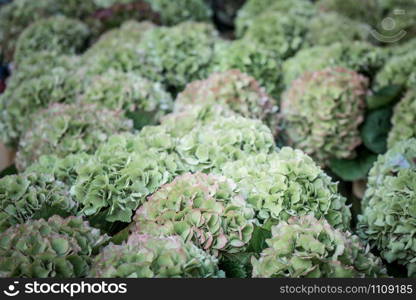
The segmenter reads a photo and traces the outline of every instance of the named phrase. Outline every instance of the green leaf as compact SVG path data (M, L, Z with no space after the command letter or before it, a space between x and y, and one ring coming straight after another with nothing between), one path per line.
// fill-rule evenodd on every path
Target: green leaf
M270 238L271 237L271 233L270 231L258 226L255 226L251 240L248 247L248 251L256 253L260 253L262 251L267 247L266 240Z
M128 226L116 234L111 238L110 242L114 243L112 244L120 245L128 239L130 233L131 227L132 226Z
M155 116L157 112L153 111L154 112L147 112L142 110L140 111L130 112L126 112L126 117L132 120L134 125L133 124L134 129L139 130L140 130L144 127L150 125L155 125L154 122Z
M368 151L369 150L364 150L359 153L356 159L352 160L332 159L330 162L330 169L338 176L345 181L353 181L363 179L367 177L369 171L373 165L377 158L377 155Z
M386 152L387 148L387 140L388 134L391 128L391 119L393 112L392 107L387 107L382 109L381 109L370 112L367 116L364 124L361 129L361 135L365 146L372 151L378 154L382 154Z
M77 255L72 255L67 257L67 260L71 263L73 268L73 272L76 277L84 277L87 273L89 269L89 267L86 260L81 257Z
M369 110L374 110L388 105L398 98L398 97L401 93L403 89L402 86L396 85L392 85L390 86L386 86L367 98L367 106Z
M111 235L119 231L118 228L119 225L118 222L108 222L106 219L107 215L105 213L101 214L98 214L91 216L88 217L88 222L89 220L90 225L101 230L103 232L107 233Z
M227 278L250 278L252 273L251 258L254 255L251 253L240 253L236 254L226 254L222 257L219 265L220 269L225 271Z

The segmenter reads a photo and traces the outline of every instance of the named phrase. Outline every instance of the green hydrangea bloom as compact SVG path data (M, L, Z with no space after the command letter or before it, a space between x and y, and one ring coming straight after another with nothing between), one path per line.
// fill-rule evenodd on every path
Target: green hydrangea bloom
M12 227L0 235L0 277L18 277L41 278L51 277L62 278L84 277L88 274L92 260L92 256L98 248L102 246L109 238L100 234L99 230L91 228L88 223L83 221L81 218L71 217L64 219L58 216L53 216L47 221L43 219L32 221Z
M208 74L209 68L213 55L215 42L218 41L218 34L212 25L208 24L191 22L185 22L173 27L160 27L145 33L140 44L138 58L139 69L142 75L153 81L161 82L174 90L179 91L183 89L187 83L196 80L206 78Z
M272 238L266 241L269 247L262 252L259 259L252 258L253 272L253 277L281 277L296 278L300 277L315 278L344 278L387 277L386 270L382 264L381 260L370 253L368 248L364 247L357 236L334 229L324 220L318 220L311 216L306 216L298 218L294 217L286 222L282 222L272 229Z
M1 52L5 57L6 61L10 61L12 58L17 38L25 28L37 19L43 17L43 15L48 15L46 3L45 1L17 0L2 6L0 13L0 48Z
M110 70L114 70L129 73L137 73L141 65L140 60L140 54L138 51L138 47L143 36L146 32L153 30L156 26L149 22L143 22L129 21L124 23L118 28L104 33L80 58L81 62L80 67L76 72L75 77L82 78L91 78L98 75L104 75ZM84 86L88 86L90 82L83 82L78 83Z
M219 172L236 183L243 196L247 198L247 202L253 206L256 212L256 217L262 224L265 229L270 229L274 225L282 221L286 221L293 216L313 215L317 218L325 218L335 228L344 230L348 229L351 217L350 209L346 204L346 199L337 192L337 184L333 182L311 158L299 150L294 150L288 147L284 147L278 153L252 155L244 157L234 162L228 162L221 168Z
M55 155L44 155L42 156L26 170L24 174L34 174L46 177L64 184L68 192L68 194L77 204L76 210L72 211L72 215L85 216L82 210L84 208L82 203L75 197L74 186L79 176L78 174L78 170L91 160L92 155L80 152L68 155L68 156L62 158ZM101 218L102 214L97 217L93 216L88 216L88 220L94 227L99 228L105 232L114 233L118 229L117 224L112 224ZM66 216L65 211L57 211L56 213L62 216ZM50 214L54 214L52 210Z
M292 56L305 45L305 38L308 27L308 19L302 16L280 12L270 11L260 15L254 19L252 24L244 35L244 38L261 47L275 53L282 59L286 59Z
M80 57L78 66L70 76L70 80L74 82L72 84L79 93L83 93L85 89L91 85L91 80L101 75L105 75L111 71L115 71L129 73L140 74L139 70L141 67L140 53L138 49L141 39L145 32L150 31L156 27L156 26L148 22L143 22L129 21L124 23L118 28L107 32L82 55Z
M350 70L336 67L314 72L307 72L292 83L292 85L282 97L281 110L285 133L288 139L289 144L304 151L316 159L323 165L327 165L330 159L334 158L341 159L349 159L355 156L355 148L362 143L359 128L364 119L365 107L365 99L367 92L368 79Z
M101 49L95 48L96 50L92 48L80 57L80 67L72 75L72 79L77 83L78 89L82 92L84 88L89 86L89 81L90 79L100 75L104 75L111 70L128 73L134 73L140 75L139 69L140 69L142 65L140 61L140 54L137 49L139 44L126 42L128 43L121 42L117 47L109 48L104 47Z
M29 173L27 174L6 176L0 180L0 233L13 225L20 224L32 219L47 218L55 214L66 216L75 215L78 205L72 198L69 193L69 187L60 181L56 181L54 177L38 173Z
M62 55L55 52L46 51L34 52L29 56L22 58L18 65L15 65L12 75L7 82L7 88L11 91L19 88L20 85L34 78L38 78L61 70L61 72L69 72L75 69L78 65L79 57L70 55Z
M283 88L282 85L283 75L281 70L282 68L282 63L278 55L272 51L263 48L254 43L250 40L246 39L242 39L229 42L218 43L215 48L215 53L212 65L212 70L215 72L223 72L234 69L237 69L253 77L259 82L261 86L265 88L267 92L277 99L279 98Z
M187 134L193 130L196 124L200 126L208 123L213 121L219 117L235 117L239 115L230 109L222 105L210 105L206 106L189 104L190 105L184 105L183 110L178 112L174 112L163 117L162 122L163 127L166 132L171 136L178 138L182 137Z
M403 56L411 52L413 52L416 47L416 39L411 39L411 40L399 45L392 45L391 47L387 47L386 50L389 51L392 56Z
M109 245L95 258L89 276L96 278L178 278L220 278L224 277L224 273L218 269L217 260L192 244L183 242L179 236L160 237L132 234L126 243L121 245Z
M388 148L392 148L395 144L401 141L416 137L416 126L415 128L416 120L416 92L413 90L409 90L403 99L396 105L392 119L392 128L389 134L388 139Z
M215 256L219 256L223 253L237 253L245 251L254 231L254 210L246 203L246 199L240 195L234 182L222 176L208 175L202 173L188 174L176 178L172 183L163 186L148 199L138 210L134 218L135 224L135 232L156 235L179 235L186 241L191 241L196 245Z
M384 155L380 155L370 172L367 189L362 203L363 207L362 215L358 217L359 222L357 226L359 235L369 243L372 247L377 248L383 258L389 263L396 262L407 267L408 275L413 277L416 276L416 254L414 233L416 229L416 224L415 219L416 213L415 209L416 205L416 139L410 139L410 140L399 142Z
M135 129L140 129L144 126L149 125L153 125L159 122L162 116L169 112L173 109L173 101L171 95L165 91L160 83L154 83L134 73L126 73L119 71L110 70L100 76L96 76L90 79L88 86L85 87L83 94L80 98L80 103L95 103L113 110L123 111L125 116L133 120Z
M145 3L132 0L121 0L109 1L95 0L91 1L79 0L16 0L3 6L0 12L0 50L5 56L6 61L11 61L17 39L24 30L33 23L42 19L59 15L82 20L86 22L91 30L95 33L103 30L117 26L122 22L128 19L144 19L157 20L157 13L151 10L150 6ZM103 18L98 17L102 11ZM148 5L147 9L143 4ZM110 16L108 13L110 9Z
M179 94L175 102L175 112L185 112L189 107L189 105L198 105L209 106L218 104L226 107L240 115L249 118L261 120L270 127L273 132L277 131L277 122L276 114L278 109L275 100L268 95L255 79L237 70L231 70L221 73L213 73L210 77L205 80L193 82L187 85L184 91Z
M237 160L249 154L266 153L271 153L275 149L273 136L270 130L258 120L253 120L235 116L236 117L219 117L203 126L196 126L190 133L179 139L175 149L181 158L189 167L191 171L195 171L204 170L208 172L213 169L220 169L225 163Z
M413 159L416 157L415 142L414 138L409 140L399 142L395 145L385 154L379 156L377 161L369 172L368 183L365 196L361 203L364 208L368 205L368 200L374 198L377 193L378 186L384 186L384 182L388 177L395 176L403 169L416 169L416 163Z
M212 14L210 7L202 0L178 0L174 1L168 0L144 0L151 5L152 9L159 13L161 20L162 24L167 25L175 25L187 21L209 21Z
M309 18L315 14L315 8L313 4L308 0L299 0L295 1L289 0L281 0L277 1L273 0L248 0L243 7L239 10L238 15L236 21L236 28L237 36L239 37L243 36L247 29L251 27L256 21L255 20L257 16L265 12L271 11L282 12L288 14L303 16Z
M220 168L227 160L234 160L247 154L266 153L273 152L275 148L273 138L270 129L259 121L244 118L221 106L214 105L206 107L192 106L187 111L170 115L164 120L161 126L153 127L147 127L143 129L135 145L136 150L149 148L178 153L183 161L187 163L189 167L196 171L204 169Z
M26 130L30 124L32 117L40 109L46 108L52 103L66 102L67 103L75 101L75 97L79 91L74 87L74 83L71 79L70 72L64 68L56 68L44 75L29 79L19 84L17 88L13 89L7 88L5 92L0 95L0 140L9 145L16 146L20 137Z
M79 104L68 105L62 104L52 104L48 109L39 112L34 116L30 127L25 133L20 140L18 150L16 157L16 167L21 171L25 170L28 166L37 160L40 156L52 154L62 157L79 152L94 153L100 144L106 142L111 135L122 132L132 130L132 122L121 116L120 112L107 110L95 105Z
M273 137L269 129L259 121L251 120L240 117L224 118L220 117L204 125L196 123L191 131L178 136L171 135L168 128L163 126L145 127L137 137L128 135L111 137L107 144L103 145L92 158L77 169L78 176L72 191L76 198L83 206L82 213L88 216L101 216L109 222L119 221L130 222L133 212L145 201L146 197L153 193L161 186L172 181L175 177L190 171L209 171L215 169L221 169L226 162L236 160L246 155L261 152L267 153L273 151L274 147Z
M324 13L318 14L313 18L311 20L308 26L307 40L310 45L325 45L329 46L337 42L346 43L353 41L364 41L368 40L370 31L368 25L352 20L344 16L334 12Z
M78 53L85 47L90 34L88 27L80 21L74 19L70 19L63 16L57 16L37 21L24 30L17 41L14 59L18 64L23 58L29 57L33 53L44 51L57 52L55 53L70 55Z
M134 152L134 137L125 136L114 136L98 150L95 155L76 170L78 175L72 191L77 201L81 203L83 208L81 212L86 216L101 217L109 222L121 221L129 223L135 209L144 201L146 197L154 192L161 186L171 181L177 175L187 170L182 164L177 155L149 148L141 151Z
M416 82L416 74L415 70L416 62L416 53L410 52L404 55L396 55L389 59L384 66L376 76L374 84L376 88L382 88L387 86L396 85L410 88L413 87Z
M289 59L284 62L283 67L284 81L287 87L296 79L300 77L303 73L317 71L331 67L342 67L350 69L371 78L382 68L388 56L382 49L367 43L358 42L338 43L328 46L317 46L301 50L294 57Z

